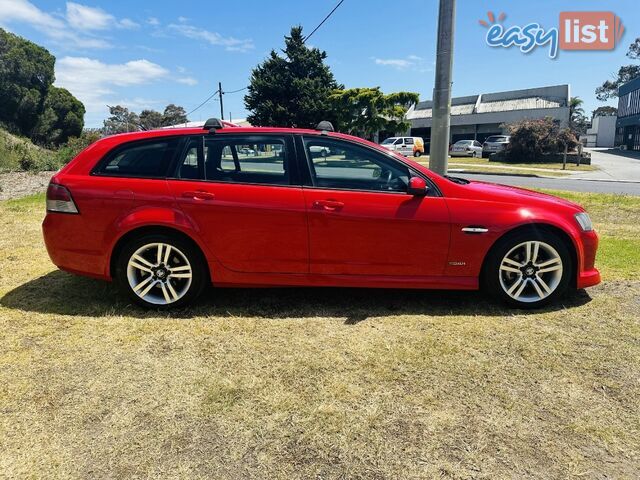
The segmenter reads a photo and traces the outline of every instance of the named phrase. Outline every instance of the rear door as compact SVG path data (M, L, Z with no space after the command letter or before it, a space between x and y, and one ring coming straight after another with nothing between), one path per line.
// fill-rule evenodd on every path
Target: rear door
M318 136L308 136L303 139L305 158L309 176L304 192L309 221L310 271L316 274L366 275L377 276L434 276L443 274L448 253L450 230L449 213L444 199L432 190L432 196L418 197L407 194L408 179L412 174L407 166L376 150L344 140ZM325 158L312 153L321 146L327 147L331 153Z
M296 175L292 137L284 135L237 135L218 133L214 135L195 136L188 139L173 176L168 182L173 194L181 209L191 217L214 256L228 269L239 272L264 273L306 273L308 269L308 236L304 197Z

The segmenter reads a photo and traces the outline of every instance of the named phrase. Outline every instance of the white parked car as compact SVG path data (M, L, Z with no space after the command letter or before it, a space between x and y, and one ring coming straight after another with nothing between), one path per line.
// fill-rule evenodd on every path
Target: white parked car
M459 156L474 157L481 157L483 149L481 143L475 140L460 140L453 144L450 150L450 156L453 157Z
M310 146L309 150L313 157L319 157L317 156L325 157L329 156L331 152L329 148L325 146Z
M420 137L391 137L386 139L379 145L390 150L395 151L405 156L412 156L418 157L425 153L424 148L424 140Z
M508 145L510 141L510 136L504 135L494 135L496 136L491 136L486 139L483 145L482 158L488 158L491 154L499 152L505 149Z

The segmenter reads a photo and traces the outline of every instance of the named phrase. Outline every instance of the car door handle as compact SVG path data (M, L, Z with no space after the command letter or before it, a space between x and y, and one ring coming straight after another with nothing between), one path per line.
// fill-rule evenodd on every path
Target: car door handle
M203 191L187 191L182 193L182 197L187 198L189 198L197 200L211 200L215 199L215 194L209 192Z
M314 207L318 208L322 208L328 211L333 211L340 210L344 206L343 202L332 200L319 200L314 202Z

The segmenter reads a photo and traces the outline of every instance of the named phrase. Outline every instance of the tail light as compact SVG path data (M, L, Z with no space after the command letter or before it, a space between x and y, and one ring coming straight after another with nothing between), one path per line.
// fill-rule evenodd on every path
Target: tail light
M46 201L46 208L48 212L52 212L76 214L79 212L69 190L65 187L59 184L54 183L50 183L47 190Z

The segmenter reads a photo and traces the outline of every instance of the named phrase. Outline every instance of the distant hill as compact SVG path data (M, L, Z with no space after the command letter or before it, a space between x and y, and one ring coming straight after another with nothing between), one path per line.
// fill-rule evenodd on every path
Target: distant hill
M16 136L0 128L0 172L19 171L30 171L55 170L59 168L56 152L43 148L32 143L29 139Z

